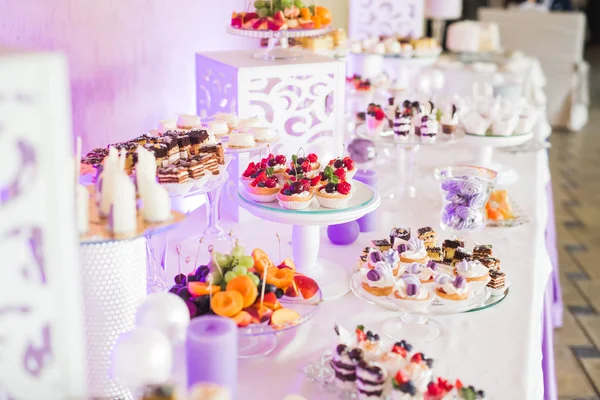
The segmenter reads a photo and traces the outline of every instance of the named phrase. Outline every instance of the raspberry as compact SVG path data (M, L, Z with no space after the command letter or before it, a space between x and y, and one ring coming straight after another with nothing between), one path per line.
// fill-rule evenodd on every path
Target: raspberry
M356 329L357 341L360 342L365 341L367 337L364 331L359 329Z
M275 188L277 185L277 180L273 178L267 178L265 182L265 186L268 188Z
M345 195L350 193L351 189L351 185L347 182L339 182L337 186L337 190L340 194L344 194Z
M307 161L302 164L302 170L305 172L309 172L311 169L310 163Z
M318 175L311 179L311 183L310 181L311 186L315 186L320 183L321 177Z
M441 390L440 389L434 382L430 382L428 385L427 389L427 393L431 395L437 395L441 394Z
M345 157L343 161L346 168L346 169L350 171L354 169L355 164L353 160L348 157Z
M401 385L409 381L409 380L405 373L401 370L400 370L396 373L395 377L396 381Z
M318 161L318 158L316 154L312 153L310 153L307 157L307 159L311 162L309 163L314 163Z
M344 180L346 177L346 173L344 169L342 168L338 168L340 169L336 169L334 173L339 179Z
M248 177L254 173L257 169L256 164L253 162L251 162L247 167L243 174L244 177Z
M411 362L416 363L420 363L422 361L422 357L421 353L417 353L413 355L411 359Z
M401 355L402 357L406 357L407 353L407 352L403 347L396 345L394 345L392 349L392 352Z
M310 191L311 185L310 186L310 181L304 181L302 182L303 184L303 191L307 191L306 192Z
M463 384L460 380L461 379L457 379L455 383L455 385L458 390L462 389L464 385Z
M286 163L286 157L283 155L278 155L275 157L276 163L282 165Z
M380 108L379 108L375 110L375 116L376 120L383 120L385 118L385 114L383 110Z

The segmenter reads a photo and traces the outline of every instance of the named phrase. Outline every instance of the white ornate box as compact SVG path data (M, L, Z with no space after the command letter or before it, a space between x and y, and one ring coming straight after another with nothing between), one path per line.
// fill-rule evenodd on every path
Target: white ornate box
M32 399L56 400L85 398L85 356L83 336L82 290L78 262L78 239L75 231L73 142L71 134L71 121L69 83L65 58L57 54L39 54L3 51L0 47L0 157L4 166L0 170L0 256L2 263L0 270L0 382L0 398L25 400Z
M424 16L424 0L350 0L349 37L355 39L360 39L382 35L399 34L405 36L410 36L420 38L423 34Z
M282 136L281 141L272 148L277 151L287 154L292 154L323 136L335 138L336 147L342 149L344 132L345 84L345 64L340 61L306 51L300 59L292 60L265 61L252 58L255 50L213 52L197 53L196 61L197 114L203 117L211 116L219 112L237 112L240 118L257 117L265 117ZM232 183L236 181L249 161L249 155L239 155L230 168ZM225 190L223 202L234 201L235 185ZM238 220L237 207L222 207L222 209L233 210L232 217Z

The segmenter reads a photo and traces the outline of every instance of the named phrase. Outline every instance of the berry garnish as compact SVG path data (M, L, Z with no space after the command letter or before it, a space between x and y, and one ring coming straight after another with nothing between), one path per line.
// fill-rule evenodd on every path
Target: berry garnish
M265 186L268 188L275 188L277 185L277 180L274 178L268 178L265 182Z
M417 353L412 356L411 361L413 363L418 363L422 362L422 353Z
M400 386L400 391L404 392L402 393L407 393L413 396L416 394L416 388L414 384L410 381L407 382Z
M350 193L351 189L351 185L347 182L341 182L337 184L337 191L341 194L345 195Z
M461 383L460 379L457 379L455 383L456 388L459 390L464 386L462 382Z
M304 180L302 181L303 187L303 191L307 191L306 192L310 191L311 185L311 184L309 180Z
M287 189L283 191L283 194L287 196L288 196L292 195L292 191L289 189Z
M407 354L407 351L402 347L396 344L395 344L392 349L392 352L400 355L405 358ZM401 381L400 383L402 383Z
M375 110L375 116L376 120L383 120L385 117L385 113L381 108L377 108L379 109Z
M441 390L440 389L434 382L430 382L427 387L427 392L429 395L433 395L433 396L441 394Z
M312 186L316 186L321 181L321 177L318 175L314 177L310 180L310 185Z
M342 168L337 168L334 173L339 179L344 180L346 177L346 171Z
M326 192L329 193L334 193L336 190L337 185L333 183L328 183L325 187Z
M282 165L286 163L286 157L283 155L277 155L275 158L277 164L281 164Z
M277 161L273 158L270 158L267 163L269 167L273 167L277 165Z
M266 185L265 181L260 181L262 182L259 182L257 186L262 188L263 187L267 186Z
M354 165L355 165L354 161L349 157L345 157L343 161L346 168L346 169L350 171L354 169Z
M178 274L174 279L175 283L178 284L185 285L186 283L186 275L182 274Z
M310 153L307 157L310 163L314 163L318 161L318 158L316 154L312 153Z
M309 172L311 169L310 163L307 161L301 164L302 172Z
M357 337L357 341L360 342L364 341L368 338L367 337L364 331L360 329L357 328L355 332L356 332Z
M341 168L345 167L344 166L344 162L342 160L338 159L333 163L333 165L336 169Z
M304 185L302 182L296 181L297 182L293 182L290 186L290 190L295 194L299 194L303 192L304 190Z
M433 368L433 361L435 361L431 358L427 358L424 360L429 369Z
M401 370L400 370L396 373L395 378L396 382L401 385L407 383L409 380L405 373Z

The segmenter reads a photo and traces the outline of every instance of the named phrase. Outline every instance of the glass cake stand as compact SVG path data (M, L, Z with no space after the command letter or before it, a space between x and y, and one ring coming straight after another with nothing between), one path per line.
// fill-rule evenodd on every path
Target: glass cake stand
M285 209L276 201L268 203L258 203L253 201L246 196L243 186L238 186L238 201L240 206L256 216L260 218L275 222L293 225L292 234L292 244L293 258L300 271L305 273L316 280L323 293L324 300L331 300L342 296L350 290L348 283L348 276L344 267L326 260L318 259L320 240L320 226L344 223L355 220L377 209L382 201L378 192L369 186L355 180L353 184L353 195L345 209L329 209L320 207L316 197L306 210L291 210Z
M367 131L365 123L357 127L356 131L356 135L361 138L373 141L377 146L394 151L396 172L394 176L393 184L386 185L389 189L382 191L381 195L383 200L382 209L388 211L397 211L398 203L398 199L407 198L415 198L417 194L415 184L416 170L418 166L418 157L421 146L446 145L453 144L465 138L464 132L458 131L452 134L447 134L441 133L437 135L435 142L428 142L421 140L421 137L414 134L409 135L406 142L400 143L395 142L394 133L390 130L379 133L372 133Z
M308 29L286 30L277 31L267 30L260 30L240 29L228 26L227 33L238 36L261 39L268 38L268 45L265 50L254 53L254 58L270 61L275 60L290 60L297 59L302 57L302 53L295 49L289 47L288 38L320 36L329 32L333 29L329 27L318 29Z
M374 296L362 288L363 275L359 270L351 277L350 286L354 294L362 300L389 310L399 312L400 316L385 320L383 324L383 331L386 335L395 340L404 340L423 343L434 341L442 337L444 333L442 325L438 322L427 317L434 315L448 315L488 308L502 301L509 290L504 291L504 295L491 297L492 291L487 287L473 288L467 300L453 302L449 301L441 302L433 297L428 301L396 301L392 296ZM492 297L491 304L487 302ZM429 296L436 296L431 292Z

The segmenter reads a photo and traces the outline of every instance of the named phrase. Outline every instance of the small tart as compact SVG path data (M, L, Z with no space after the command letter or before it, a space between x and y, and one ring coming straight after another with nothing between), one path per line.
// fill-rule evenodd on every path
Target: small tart
M314 196L313 192L302 192L308 194L305 196L289 196L282 194L280 190L276 195L276 199L278 200L282 207L287 209L298 210L307 208L310 204Z
M440 288L436 288L435 290L437 295L442 298L444 299L457 301L464 300L468 298L468 292L461 294L456 293L454 294L449 294L444 291Z
M422 264L427 264L428 258L427 254L426 256L422 258L417 258L402 256L406 253L401 253L400 256L400 261L404 263L412 263L414 262Z
M362 282L362 285L363 289L371 294L378 296L387 296L391 294L393 290L393 286L385 287L375 287L371 286L366 282Z
M281 188L279 185L273 188L263 187L248 185L247 190L250 193L257 195L272 195L277 193Z
M322 207L334 209L338 209L346 207L351 197L351 193L349 194L342 194L337 191L333 193L328 193L323 189L318 189L315 193L319 202Z

